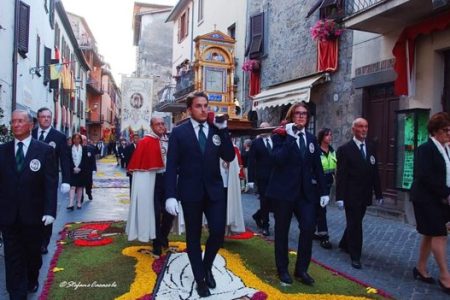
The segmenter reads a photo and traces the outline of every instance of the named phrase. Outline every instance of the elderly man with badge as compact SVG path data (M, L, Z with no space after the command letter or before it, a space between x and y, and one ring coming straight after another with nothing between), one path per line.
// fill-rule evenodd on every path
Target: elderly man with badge
M38 280L40 268L42 264L41 245L45 227L53 223L56 217L58 176L54 148L31 137L31 131L33 127L33 119L29 112L22 110L15 110L12 114L11 125L15 140L0 146L0 197L0 228L3 232L4 244L4 253L6 277L6 287L11 299L26 299L29 292L36 292L39 287Z

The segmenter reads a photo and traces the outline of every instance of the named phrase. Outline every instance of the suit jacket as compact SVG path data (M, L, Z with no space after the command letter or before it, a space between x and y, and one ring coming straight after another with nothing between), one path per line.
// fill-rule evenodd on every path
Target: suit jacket
M212 201L225 201L225 194L223 188L223 182L220 171L220 165L219 157L225 161L230 162L235 158L235 152L227 129L220 130L210 124L204 155L201 151L197 137L191 122L189 121L174 128L170 136L168 150L165 179L166 198L176 198L181 201L201 201L204 197L205 191Z
M450 195L450 188L446 186L446 166L445 161L438 149L432 140L430 138L428 141L417 148L414 161L414 178L411 189L410 199L414 202L440 202Z
M50 215L56 218L58 175L53 147L32 138L25 159L25 163L23 171L18 173L16 168L14 140L0 146L0 225L12 225L16 223L28 225L42 225L42 215Z
M320 149L314 136L306 131L306 151L304 157L302 158L300 150L295 138L289 135L284 136L276 135L272 135L273 145L272 158L274 162L273 170L266 193L267 197L275 199L278 201L296 201L304 196L306 201L313 202L318 202L321 195L327 195L327 192L323 170L320 157Z
M337 153L336 197L337 200L343 200L346 206L351 205L361 205L359 204L372 205L373 191L378 199L382 198L378 167L378 161L376 157L375 150L372 144L368 142L365 143L366 147L366 158L365 160L353 139L338 148Z
M132 143L125 147L125 148L123 152L124 154L124 159L127 166L128 164L131 159L131 157L134 152L136 148L135 144L133 143Z
M57 162L57 168L58 166L58 162L61 170L62 180L63 183L70 183L70 159L69 148L67 145L66 137L64 134L53 128L51 128L47 135L43 142L44 142L50 145L55 149L55 153ZM38 139L38 128L34 128L32 131L32 136L34 139Z
M263 138L259 137L253 141L249 154L248 159L248 172L249 182L253 182L261 180L264 181L268 181L270 177L274 164L272 159L271 154L267 148L265 142Z
M96 161L96 157L95 156L97 152L97 148L95 146L91 145L87 145L86 147L87 151L87 155L89 163L89 168L92 175L92 171L97 171Z

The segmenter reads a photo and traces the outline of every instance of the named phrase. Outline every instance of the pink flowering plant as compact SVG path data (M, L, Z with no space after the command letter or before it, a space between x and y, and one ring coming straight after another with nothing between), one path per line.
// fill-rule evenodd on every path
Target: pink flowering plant
M260 67L260 63L258 60L254 59L246 59L244 63L243 64L242 69L247 72L251 72L258 71Z
M314 40L322 41L333 40L339 37L343 33L343 29L333 20L329 19L321 19L316 22L316 23L310 30L311 35Z

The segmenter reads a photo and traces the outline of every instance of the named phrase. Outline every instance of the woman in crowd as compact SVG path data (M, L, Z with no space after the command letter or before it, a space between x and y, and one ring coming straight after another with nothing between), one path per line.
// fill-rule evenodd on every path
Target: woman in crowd
M417 264L413 271L414 278L430 284L436 282L427 271L427 262L430 255L432 253L438 265L440 273L439 284L445 293L450 294L450 276L447 263L447 232L446 223L448 220L448 216L450 200L450 149L448 145L450 141L450 118L448 114L443 111L432 116L428 124L428 130L430 137L427 142L418 147L415 158L414 173L414 180L411 189L411 200L413 204L417 226L417 230L422 236L419 251L419 256Z
M325 176L326 189L329 196L331 189L334 179L337 162L336 155L335 151L331 145L332 139L332 132L330 128L324 128L318 132L318 143L320 148L321 154L321 161ZM326 206L322 207L318 202L316 206L317 222L317 232L314 238L320 240L320 246L326 249L331 249L332 245L329 241L328 228L327 223L326 212Z
M83 192L83 188L87 183L89 168L89 164L87 155L87 151L86 147L82 146L82 138L79 133L75 133L72 137L72 146L70 147L71 163L71 168L70 183L71 187L69 195L69 206L66 208L69 210L74 210L74 204L75 192L77 196L77 209L81 209L81 200Z

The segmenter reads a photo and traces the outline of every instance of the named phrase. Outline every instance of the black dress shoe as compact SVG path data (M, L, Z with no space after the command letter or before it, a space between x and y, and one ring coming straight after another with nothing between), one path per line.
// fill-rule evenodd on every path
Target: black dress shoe
M89 200L93 200L92 194L88 194L88 198Z
M450 294L450 287L446 287L439 279L439 284L444 293L449 294Z
M202 283L197 283L197 287L196 289L199 296L200 297L207 297L211 296L211 294L205 282L200 282Z
M351 266L356 269L361 269L362 267L361 262L358 260L353 260L352 259Z
M47 246L41 246L41 254L47 254L48 252Z
M332 245L329 241L328 239L322 239L320 242L320 246L325 249L332 249Z
M28 293L36 293L38 291L39 287L39 283L37 282L34 284L32 284L28 286Z
M281 282L281 283L290 285L291 284L293 283L292 277L290 276L288 272L282 272L278 274L279 278Z
M252 217L254 220L258 228L262 228L263 226L262 220L259 217L258 213L256 213L252 215Z
M65 208L68 210L74 211L72 210L74 210L74 206L69 206Z
M270 233L269 228L263 228L262 231L262 235L266 236L270 236Z
M162 254L162 248L159 246L153 246L153 247L152 251L153 255L157 256L161 256Z
M217 288L216 287L216 282L214 278L211 270L206 270L205 273L205 281L207 286L211 289Z
M419 280L420 280L426 283L433 284L435 283L435 280L431 277L426 277L421 274L415 266L413 269L413 275L414 279Z
M297 273L294 273L295 278L299 280L303 283L307 285L314 285L312 284L316 281L306 272L301 272Z

